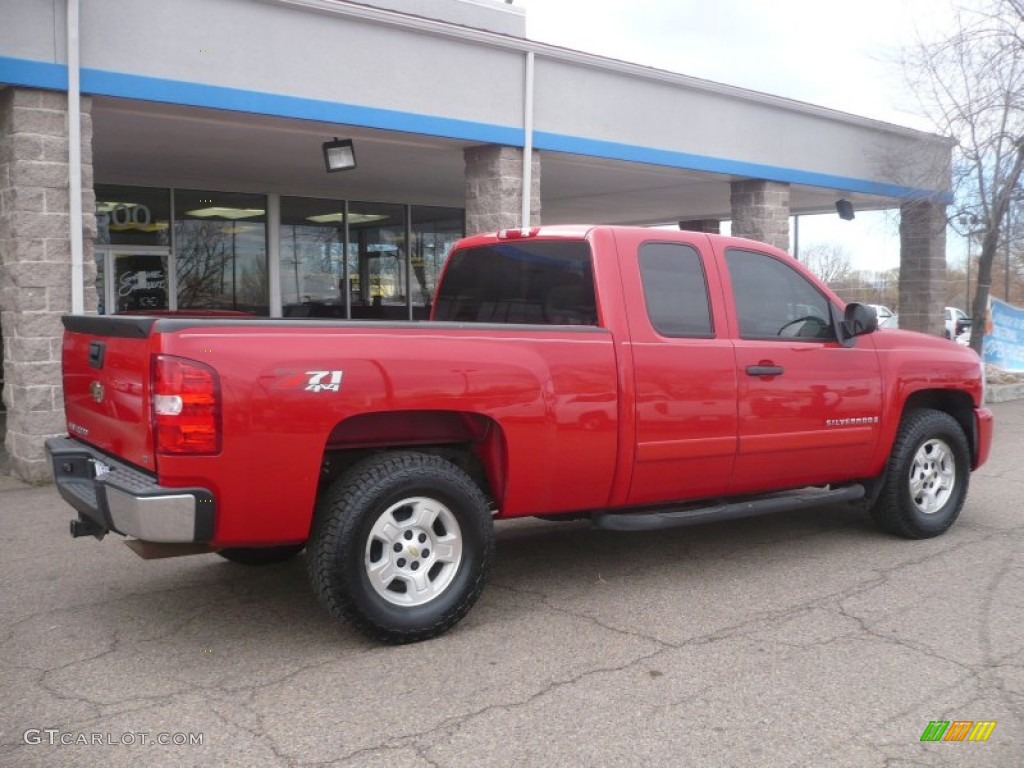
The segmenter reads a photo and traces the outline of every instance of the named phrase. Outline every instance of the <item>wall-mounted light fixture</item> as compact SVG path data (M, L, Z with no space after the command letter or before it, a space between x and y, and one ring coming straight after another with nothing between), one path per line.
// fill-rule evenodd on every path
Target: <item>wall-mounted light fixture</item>
M327 172L334 172L354 169L356 165L356 159L352 139L339 139L335 137L333 141L323 143L323 154Z
M855 216L853 203L845 199L836 200L835 206L839 217L843 220L853 220Z

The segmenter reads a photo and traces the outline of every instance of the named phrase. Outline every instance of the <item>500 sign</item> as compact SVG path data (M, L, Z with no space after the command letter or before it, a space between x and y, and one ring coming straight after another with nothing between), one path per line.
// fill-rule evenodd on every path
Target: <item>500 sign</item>
M152 224L152 214L149 206L138 204L118 204L101 216L105 216L106 223L109 227L117 229L126 229L136 227L144 227Z

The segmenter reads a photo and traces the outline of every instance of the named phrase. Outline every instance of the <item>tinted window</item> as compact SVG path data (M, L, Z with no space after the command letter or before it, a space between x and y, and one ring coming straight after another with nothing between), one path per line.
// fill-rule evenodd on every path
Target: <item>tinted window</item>
M819 340L833 338L829 301L806 278L784 262L768 255L750 251L728 249L726 256L740 328L740 336L746 338L798 339Z
M464 322L593 325L598 323L589 244L582 241L513 241L457 251L451 255L437 299L434 319Z
M639 261L648 315L652 324L659 334L672 337L687 336L708 337L712 335L712 329L706 281L700 256L695 249L688 245L664 243L647 243L640 247Z

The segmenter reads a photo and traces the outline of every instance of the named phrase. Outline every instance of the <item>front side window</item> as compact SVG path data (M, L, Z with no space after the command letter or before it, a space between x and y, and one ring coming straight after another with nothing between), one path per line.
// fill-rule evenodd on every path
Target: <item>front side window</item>
M801 274L780 260L762 253L738 249L730 249L725 252L739 324L740 336L747 339L834 340L829 301Z
M660 335L670 337L709 337L713 335L706 280L700 256L694 248L688 245L669 243L646 243L640 247L639 261L647 311L652 325Z
M434 320L491 323L570 325L597 325L597 314L589 243L582 241L514 241L461 250L453 253L445 271L434 314Z

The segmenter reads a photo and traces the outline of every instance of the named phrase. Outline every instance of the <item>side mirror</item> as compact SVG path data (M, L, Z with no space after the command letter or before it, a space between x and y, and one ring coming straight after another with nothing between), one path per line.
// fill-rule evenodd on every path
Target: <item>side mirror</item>
M844 346L851 346L854 338L858 336L874 332L878 326L877 313L873 307L854 302L846 305L844 318L841 324L841 341Z

